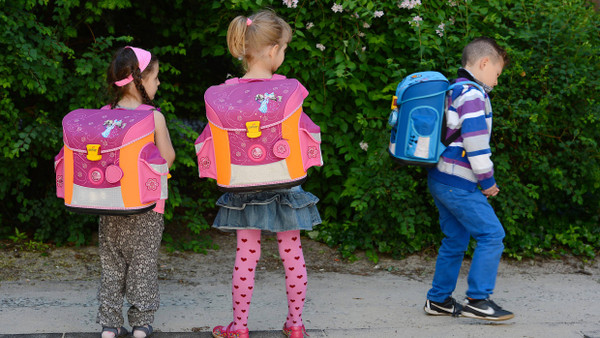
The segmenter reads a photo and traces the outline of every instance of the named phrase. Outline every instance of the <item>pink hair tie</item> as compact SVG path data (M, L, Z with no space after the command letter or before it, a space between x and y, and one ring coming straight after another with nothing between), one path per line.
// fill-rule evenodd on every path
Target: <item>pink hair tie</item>
M151 54L150 52L140 48L127 46L123 48L128 48L132 49L138 61L140 72L142 72L146 69L150 62L151 58ZM131 73L125 78L115 82L116 86L122 87L133 81L133 77Z
M246 22L247 26L250 26L251 25L253 21L249 18L248 17Z

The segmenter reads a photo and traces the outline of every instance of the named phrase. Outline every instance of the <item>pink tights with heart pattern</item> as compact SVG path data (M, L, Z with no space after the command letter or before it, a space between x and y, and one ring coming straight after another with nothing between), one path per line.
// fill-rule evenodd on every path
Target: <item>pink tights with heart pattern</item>
M255 270L261 254L261 230L250 229L248 230L237 230L237 248L235 264L232 279L232 301L234 317L234 330L247 328L248 314L254 287L255 275ZM288 313L286 327L297 326L302 326L302 312L304 307L307 284L306 268L301 245L299 229L277 233L278 248L285 269L286 291L288 302Z

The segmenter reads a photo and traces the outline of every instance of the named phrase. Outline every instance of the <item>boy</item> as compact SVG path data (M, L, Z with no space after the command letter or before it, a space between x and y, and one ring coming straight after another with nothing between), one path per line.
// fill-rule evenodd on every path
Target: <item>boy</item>
M430 170L428 177L429 188L439 212L440 227L445 236L439 250L432 286L428 293L424 311L431 315L461 315L467 317L497 321L513 318L513 313L506 311L489 299L494 289L497 271L503 249L504 230L487 198L496 196L499 191L494 179L490 145L492 110L488 94L495 86L507 60L506 52L491 38L482 37L474 40L463 49L462 68L458 70L458 81L475 81L483 87L485 94L475 87L466 85L455 88L450 95L450 104L447 110L447 136L459 131L461 136L444 151L436 167ZM467 297L462 307L451 296L455 288L463 258L472 235L477 244L469 271Z

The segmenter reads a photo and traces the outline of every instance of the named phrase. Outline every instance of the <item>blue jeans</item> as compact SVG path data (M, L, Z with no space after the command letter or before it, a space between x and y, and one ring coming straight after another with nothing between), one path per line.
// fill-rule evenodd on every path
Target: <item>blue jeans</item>
M427 294L428 299L437 302L443 302L455 289L464 255L469 243L471 235L477 243L468 277L468 285L467 296L476 299L486 299L493 293L499 263L504 246L502 242L505 232L492 207L480 190L472 192L446 185L429 177L428 182L430 191L439 210L439 220L441 229L445 236L439 250L432 287Z

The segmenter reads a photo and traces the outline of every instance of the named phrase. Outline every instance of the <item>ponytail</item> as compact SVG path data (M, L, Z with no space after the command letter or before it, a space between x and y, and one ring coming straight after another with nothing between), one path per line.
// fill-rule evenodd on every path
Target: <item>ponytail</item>
M242 16L238 16L232 20L229 26L227 33L227 40L228 48L233 57L239 59L243 59L246 53L246 43L245 39L247 31L249 27L247 23L249 19Z
M291 42L292 30L288 23L276 15L273 11L263 10L249 17L238 16L232 20L229 26L227 34L227 40L228 48L232 56L242 61L245 70L249 62L256 56L256 52L268 46L280 45Z

